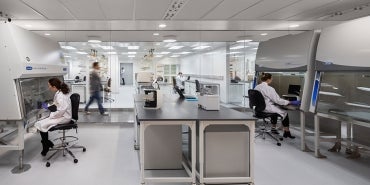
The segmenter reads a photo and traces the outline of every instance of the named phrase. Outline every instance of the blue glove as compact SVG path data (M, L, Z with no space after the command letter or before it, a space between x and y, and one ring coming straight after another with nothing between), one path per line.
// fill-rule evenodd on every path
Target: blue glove
M299 100L295 100L297 101L290 101L290 104L293 105L300 105L301 103L301 101Z
M46 109L48 109L48 104L45 102L43 102L41 106L41 108Z

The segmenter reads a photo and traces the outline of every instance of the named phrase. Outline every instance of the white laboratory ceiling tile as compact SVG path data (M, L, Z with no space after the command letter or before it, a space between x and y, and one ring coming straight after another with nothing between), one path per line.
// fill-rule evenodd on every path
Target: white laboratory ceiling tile
M343 0L339 1L339 0L331 3L305 11L301 12L301 13L291 17L287 20L317 20L321 21L326 20L349 20L353 18L358 18L364 16L369 15L370 13L365 10L367 6L363 6L370 3L370 0ZM353 11L355 7L357 7L360 6L364 7L362 10L354 11L358 13L351 13L351 15L359 15L355 17L354 17L346 15L342 16L336 16L335 19L330 18L333 13L340 11L345 11L343 12Z
M281 9L277 11L271 13L262 17L261 18L261 19L268 20L284 20L288 18L298 14L305 11L312 9L318 8L322 6L324 6L333 2L337 1L339 0L304 0L297 2Z
M347 12L342 15L334 16L329 16L324 20L327 21L334 21L349 20L370 15L370 7L368 6L364 7L363 6L362 10L355 11L351 11Z
M165 13L169 6L172 1L173 0L135 0L136 6L135 4L136 10L135 15L135 19L140 20L161 20L164 16Z
M221 3L215 8L202 18L202 19L215 20L226 20L228 19L239 12L255 4L261 0L226 0Z
M48 19L54 20L63 19L74 19L73 15L71 15L70 11L69 13L66 7L57 0L50 0L46 1L49 3L45 3L45 0L23 0L23 2L24 2L34 9L41 13L42 14Z
M253 6L246 9L240 13L231 18L233 19L242 20L256 20L263 16L275 11L294 3L299 1L301 0L263 0Z
M215 8L219 4L223 1L221 0L189 0L177 14L173 19L176 20L196 20L201 18L205 15L210 11Z
M59 0L78 20L104 20L106 19L99 3L98 0Z
M106 18L110 20L118 20L116 19L123 20L121 19L128 20L132 20L133 16L134 6L134 1L136 0L99 0L99 3Z
M10 0L0 0L0 10L4 15L7 14L13 19L44 19L46 18L32 9L27 4L20 1Z

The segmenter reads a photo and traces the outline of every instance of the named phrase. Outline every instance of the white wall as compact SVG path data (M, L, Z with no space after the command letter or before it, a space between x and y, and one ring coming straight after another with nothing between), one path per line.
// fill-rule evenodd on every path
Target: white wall
M221 48L223 49L218 49L211 52L197 54L182 58L179 58L181 66L180 69L184 74L206 75L223 76L223 80L211 79L201 78L200 81L218 83L220 84L220 98L222 102L227 102L227 90L226 92L227 86L227 71L228 71L226 59L226 48Z

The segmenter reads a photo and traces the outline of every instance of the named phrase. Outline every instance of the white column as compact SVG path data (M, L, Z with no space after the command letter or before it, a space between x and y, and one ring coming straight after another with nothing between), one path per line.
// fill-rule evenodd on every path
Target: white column
M114 93L119 93L120 79L120 63L118 59L118 55L109 55L108 58L108 74L111 78L111 92Z

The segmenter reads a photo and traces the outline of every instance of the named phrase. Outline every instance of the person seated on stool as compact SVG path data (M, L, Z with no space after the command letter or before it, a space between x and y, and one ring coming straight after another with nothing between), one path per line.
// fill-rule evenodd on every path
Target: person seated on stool
M184 78L186 77L184 77L182 72L179 72L176 78L176 85L183 93L185 88L184 85L186 79Z
M42 156L46 156L47 152L55 145L48 139L48 130L52 127L58 124L63 124L71 122L72 116L70 93L69 95L70 90L68 86L57 78L51 78L48 82L48 87L50 91L55 92L55 95L53 100L53 104L49 106L47 103L42 103L42 108L47 109L51 111L49 117L46 118L35 123L35 127L40 131L42 147L43 147L41 154Z
M291 101L285 100L279 97L274 88L268 85L272 83L272 75L269 73L263 73L261 79L262 83L261 83L255 87L255 90L258 90L263 96L265 101L266 107L264 111L265 112L271 113L275 113L279 114L282 118L282 123L284 132L283 137L286 138L290 137L289 138L293 139L296 137L291 135L289 128L289 117L287 112L276 105L274 104L282 105L286 105L290 104L295 105L299 105L301 101ZM277 118L279 117L275 116L271 118L272 129L271 132L275 134L279 134L277 130L276 131Z

